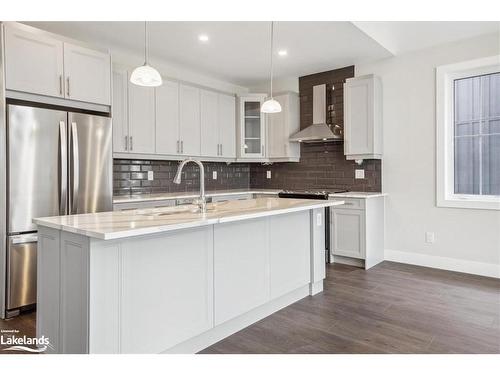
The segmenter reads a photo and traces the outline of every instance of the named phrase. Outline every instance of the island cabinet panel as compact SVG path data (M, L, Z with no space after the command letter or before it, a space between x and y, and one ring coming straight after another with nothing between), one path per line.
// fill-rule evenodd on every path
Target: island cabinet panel
M215 276L214 280L215 300L215 325L221 324L269 301L269 234L268 219L264 218L251 220L240 221L218 225L214 227L214 270Z
M60 236L60 232L54 229L42 227L39 231L38 236L37 267L37 298L36 321L36 334L38 338L45 337L50 340L50 345L47 350L48 353L60 353L59 336L60 306L60 294L58 293L60 285Z
M61 248L60 261L62 265L60 269L61 301L60 341L61 352L75 354L88 352L88 301L89 291L88 287L89 273L89 238L77 234L61 232Z
M141 237L123 242L121 246L122 280L121 300L118 318L121 322L120 341L120 353L159 353L170 347L199 334L213 327L213 240L211 227L202 227L197 229L183 230L151 237Z
M308 212L297 212L285 216L279 215L270 218L270 295L271 299L279 297L308 283L310 279L310 216Z

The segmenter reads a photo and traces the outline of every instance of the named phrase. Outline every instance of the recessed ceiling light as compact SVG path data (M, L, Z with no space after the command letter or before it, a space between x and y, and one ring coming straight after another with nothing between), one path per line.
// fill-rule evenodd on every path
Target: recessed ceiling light
M287 50L283 49L279 50L278 51L278 55L281 56L287 56L288 52L287 54Z
M209 39L208 35L204 34L200 34L198 37L199 41L202 42L208 42L209 40Z

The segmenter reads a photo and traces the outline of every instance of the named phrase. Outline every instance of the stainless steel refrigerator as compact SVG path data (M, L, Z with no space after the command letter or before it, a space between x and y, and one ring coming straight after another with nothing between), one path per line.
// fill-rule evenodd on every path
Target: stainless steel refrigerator
M112 133L111 118L103 116L53 109L10 104L7 107L7 224L5 316L15 315L22 308L36 303L36 254L37 242L36 227L32 222L33 217L40 217L108 211L112 211Z

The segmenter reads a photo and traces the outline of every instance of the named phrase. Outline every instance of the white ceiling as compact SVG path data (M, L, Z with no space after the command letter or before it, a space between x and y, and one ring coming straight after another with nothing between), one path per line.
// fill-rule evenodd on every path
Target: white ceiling
M285 22L275 22L275 77L294 77L379 59L410 50L423 48L477 35L495 32L499 24L491 22ZM150 22L149 27L151 61L162 59L238 85L251 86L266 80L269 75L269 22ZM143 22L27 22L32 26L108 48L139 54L143 52ZM205 44L198 42L198 34L207 34L211 40ZM288 52L287 57L279 57L276 52L284 47Z
M484 34L498 33L500 30L500 22L470 22L466 21L456 22L449 21L433 22L420 22L416 21L408 22L381 22L371 21L369 22L352 22L359 28L395 55L407 52L426 48L464 39L470 38Z

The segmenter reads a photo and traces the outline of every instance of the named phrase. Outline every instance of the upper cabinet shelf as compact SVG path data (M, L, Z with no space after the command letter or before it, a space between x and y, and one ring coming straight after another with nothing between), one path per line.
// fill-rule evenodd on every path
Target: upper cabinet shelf
M365 76L347 79L344 88L344 153L347 160L382 159L383 148L382 139L382 87L380 78L373 75Z
M5 28L5 73L6 89L14 91L104 105L111 105L111 59L110 54L88 48L78 44L68 42L67 39L26 26L14 23L6 23Z

